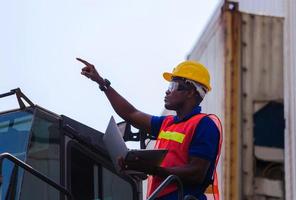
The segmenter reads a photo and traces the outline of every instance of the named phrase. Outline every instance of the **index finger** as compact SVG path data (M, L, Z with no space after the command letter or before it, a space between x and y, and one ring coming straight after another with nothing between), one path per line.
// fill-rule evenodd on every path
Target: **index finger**
M92 64L80 58L76 58L76 60L77 60L88 66L94 66Z

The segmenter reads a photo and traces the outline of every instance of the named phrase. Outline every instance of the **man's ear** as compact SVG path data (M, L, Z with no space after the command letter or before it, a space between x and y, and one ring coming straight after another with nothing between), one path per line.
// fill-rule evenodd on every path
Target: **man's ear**
M197 93L195 90L190 90L188 93L188 98L196 98L196 95L200 95L198 94Z
M196 90L190 90L192 91L188 92L188 98L192 98L196 100L195 101L198 103L196 104L200 104L203 99L200 95Z

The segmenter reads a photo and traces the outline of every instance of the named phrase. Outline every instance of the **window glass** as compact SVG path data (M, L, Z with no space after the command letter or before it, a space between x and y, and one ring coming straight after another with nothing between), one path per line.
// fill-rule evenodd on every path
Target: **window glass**
M49 114L39 110L36 110L34 121L32 127L32 134L28 149L28 152L26 162L30 165L36 170L40 172L54 181L59 184L60 182L60 136L59 129L58 120ZM24 175L21 194L21 199L26 200L55 199L59 199L59 191L56 190L49 185L37 179L32 176L27 172L25 172Z
M26 159L26 153L29 139L29 135L32 123L32 114L27 112L20 111L16 112L8 113L0 115L0 153L8 152L19 159L23 161ZM2 165L2 170L0 166L1 173L3 177L2 188L2 199L12 199L7 196L20 194L18 193L23 173L16 167L15 168L13 163L5 159L4 158ZM11 186L9 189L9 185Z
M21 193L16 195L18 197L14 198L13 194L14 193L9 190L7 199L12 200L58 200L61 198L67 200L66 195L62 193L44 181L24 170L19 167L16 168L23 174L25 174L24 181L21 185ZM14 182L20 181L12 178L10 183L14 184ZM5 199L0 199L3 200L7 200Z
M94 191L94 184L93 186L94 178L94 163L88 156L84 154L78 149L74 147L72 148L71 149L71 162L70 166L71 166L70 172L71 186L71 191L74 197L74 199L79 200L93 200L95 196Z
M68 166L71 166L71 173L70 177L71 181L71 191L73 195L75 200L133 200L133 189L131 184L117 175L105 168L99 163L95 161L85 153L83 153L79 148L72 145L71 148L71 164Z
M102 182L103 180L103 190L102 194L103 196L103 200L129 200L133 199L133 191L131 185L129 184L123 179L118 176L107 169L106 168L102 168L102 173L103 177Z

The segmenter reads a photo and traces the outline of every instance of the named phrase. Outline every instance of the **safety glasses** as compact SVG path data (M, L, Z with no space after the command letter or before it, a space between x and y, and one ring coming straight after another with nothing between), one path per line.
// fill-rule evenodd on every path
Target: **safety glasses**
M185 85L180 83L180 82L171 81L168 87L168 91L170 92L175 91L179 91L190 90L191 88Z

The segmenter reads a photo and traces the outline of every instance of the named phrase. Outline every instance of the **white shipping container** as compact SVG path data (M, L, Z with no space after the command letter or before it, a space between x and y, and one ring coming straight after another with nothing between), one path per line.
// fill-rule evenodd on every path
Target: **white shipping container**
M213 91L207 97L202 105L204 112L217 113L221 119L224 127L228 127L230 122L229 109L227 103L228 95L239 91L232 91L233 87L229 88L233 83L228 80L229 76L228 65L235 58L240 61L239 65L231 65L231 67L239 67L241 75L237 78L242 85L238 85L240 92L240 97L236 106L241 107L239 120L242 130L237 129L241 135L237 135L236 141L226 133L226 137L224 141L223 154L219 167L220 184L222 188L222 199L243 199L245 194L248 200L253 198L256 192L262 195L269 192L273 192L274 197L283 198L282 191L277 192L269 190L259 191L253 185L258 183L260 187L265 188L263 184L271 182L267 180L256 182L263 179L255 178L255 172L251 172L254 163L250 162L248 166L232 165L233 157L228 155L234 145L240 145L239 149L233 149L238 152L242 163L249 159L249 156L255 156L253 140L253 124L252 114L269 101L275 100L284 103L284 114L286 122L285 135L285 158L284 162L285 172L284 195L285 199L296 199L296 113L296 41L296 4L294 0L236 0L237 4L227 2L219 7L190 54L187 59L198 60L207 66L211 74ZM227 20L226 12L234 7L238 10L240 18L231 20L240 20L240 34L228 28L238 28ZM234 53L231 45L238 41L239 51ZM236 188L228 186L235 181L240 181ZM233 173L241 177L242 178L233 177ZM280 185L284 183L276 182Z
M284 1L282 0L230 0L233 2L238 2L239 4L239 9L240 11L245 13L252 14L268 16L280 17L284 17L285 8L284 7Z
M285 0L285 24L284 29L285 33L284 70L284 78L285 114L286 123L285 142L285 182L286 180L285 189L286 200L291 200L296 199L296 133L296 96L296 46L296 4L294 0Z
M191 52L188 57L189 60L196 60L204 64L208 69L210 73L211 77L211 82L212 90L207 94L205 98L201 104L202 112L209 113L213 113L217 115L220 119L223 127L225 122L224 117L225 111L224 113L225 100L224 96L225 86L224 81L225 83L224 65L225 61L224 56L224 26L222 16L222 9L223 1L217 7L208 25L196 44L194 48ZM217 168L219 184L219 187L221 199L223 199L223 186L222 181L224 153L224 146L222 146L222 150L219 162ZM213 195L207 193L208 199L213 199Z

